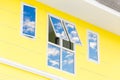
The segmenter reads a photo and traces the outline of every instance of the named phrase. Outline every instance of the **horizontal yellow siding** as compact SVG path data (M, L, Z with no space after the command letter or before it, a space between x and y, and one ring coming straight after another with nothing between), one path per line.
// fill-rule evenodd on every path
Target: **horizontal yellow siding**
M74 17L59 11L53 8L51 8L34 0L0 0L0 57L6 58L8 59L19 63L25 65L53 74L64 78L68 80L120 80L120 75L119 77L120 71L120 60L119 55L120 57L120 36L118 36L102 29L98 28L98 27L93 25ZM82 42L82 46L76 45L76 74L74 75L63 72L63 71L48 67L47 64L47 17L48 13L49 13L64 19L76 24L76 28L80 37ZM23 36L20 34L20 30L21 6L22 2L36 7L37 8L37 12L36 37L35 39L31 39ZM0 64L0 80L48 80L48 79L31 73L20 70L6 65ZM88 56L87 51L87 30L91 30L98 33L99 34L100 58L100 64L98 64L88 61L87 56Z
M20 79L25 80L51 80L49 79L48 79L44 77L30 73L22 70L11 67L7 65L4 65L0 64L0 80L22 80Z

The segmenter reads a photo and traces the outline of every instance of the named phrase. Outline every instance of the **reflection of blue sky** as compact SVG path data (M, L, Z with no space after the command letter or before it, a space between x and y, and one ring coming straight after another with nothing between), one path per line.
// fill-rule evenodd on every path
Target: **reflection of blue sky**
M23 34L27 34L26 35L34 37L35 35L35 8L28 6L24 5L23 8L24 6L23 11Z
M53 24L54 30L55 28L56 36L66 40L68 39L63 27L61 23L61 20L51 16L50 17Z
M69 23L65 22L64 21L65 25L66 28L71 41L71 42L79 44L81 44L79 37L74 25L73 25Z
M60 48L57 47L50 44L48 46L48 65L59 69L60 67Z
M62 56L62 69L65 71L72 73L74 73L74 54L68 51L64 50L63 49Z
M88 33L88 37L89 41L88 39L89 43L89 58L94 60L97 61L98 61L98 50L97 39L97 35L91 32Z

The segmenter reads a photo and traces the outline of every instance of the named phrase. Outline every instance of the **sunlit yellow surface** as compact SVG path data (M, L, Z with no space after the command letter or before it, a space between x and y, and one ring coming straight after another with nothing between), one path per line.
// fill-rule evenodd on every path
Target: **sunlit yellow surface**
M0 57L6 58L21 64L25 65L50 73L64 78L68 80L120 80L120 36L111 33L106 31L86 22L69 15L49 7L40 3L35 0L0 0ZM75 74L70 74L47 66L47 25L48 25L47 21L47 17L48 13L52 14L61 18L69 21L75 24L76 24L76 28L79 36L80 36L82 42L82 46L78 45L76 45L76 69ZM25 3L36 7L37 11L36 38L34 39L29 38L21 35L20 33L21 9L21 3ZM27 72L21 70L2 64L0 64L0 80L50 80L42 76L37 75ZM100 63L98 64L89 61L87 57L88 56L87 51L87 30L91 30L98 33L99 35L100 58Z

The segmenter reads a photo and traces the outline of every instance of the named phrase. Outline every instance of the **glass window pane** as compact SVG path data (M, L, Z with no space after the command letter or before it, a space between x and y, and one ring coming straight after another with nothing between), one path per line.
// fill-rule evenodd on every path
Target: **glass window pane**
M48 35L49 42L51 42L58 45L60 44L60 40L58 36L57 38L56 36L51 23L49 18L49 24L48 29L49 27L49 34L48 32L49 37Z
M63 47L68 48L66 49L74 50L74 44L73 43L69 41L63 40Z
M56 47L56 46L49 44L48 45L48 65L52 67L60 69L60 48Z
M74 73L74 53L68 51L63 49L62 54L62 70L66 71L70 73Z
M35 37L35 27L36 19L35 15L36 17L35 11L36 13L36 9L33 7L25 5L23 5L23 15L22 13L23 17L23 18L22 22L23 20L22 25L22 34L28 37L32 37L31 38Z
M88 32L88 42L89 56L90 61L91 60L98 61L98 38L97 34L96 34L93 32Z
M71 24L67 22L64 22L64 24L68 33L71 43L72 42L77 44L81 44L81 42L79 38L78 34L75 28L75 25Z
M62 24L60 19L50 16L50 19L52 24L57 37L59 37L63 39L68 40L68 38Z

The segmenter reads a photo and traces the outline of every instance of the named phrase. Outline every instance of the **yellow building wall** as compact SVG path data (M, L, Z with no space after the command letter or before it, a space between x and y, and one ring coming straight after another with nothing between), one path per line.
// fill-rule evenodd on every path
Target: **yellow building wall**
M32 73L18 69L17 69L13 67L11 67L7 65L1 65L0 63L0 80L51 80L42 76L36 75Z
M119 77L120 71L120 57L119 59L120 53L120 36L118 36L102 29L98 28L98 27L86 22L74 17L47 6L35 0L0 0L0 57L1 57L14 61L18 63L44 71L64 78L68 80L120 80L120 75ZM76 69L75 74L70 74L47 66L47 25L48 25L47 21L47 17L48 13L52 14L61 18L69 21L75 24L76 24L76 28L80 37L82 42L82 46L76 45L76 55L75 53L76 59ZM22 3L28 4L36 7L37 9L37 13L36 34L36 38L34 39L29 38L21 35L20 32L21 11L21 7ZM0 79L3 80L49 80L47 78L24 71L2 64L0 64ZM100 62L101 63L97 64L88 60L87 55L88 57L87 44L87 30L91 30L98 33L99 35L100 58Z

